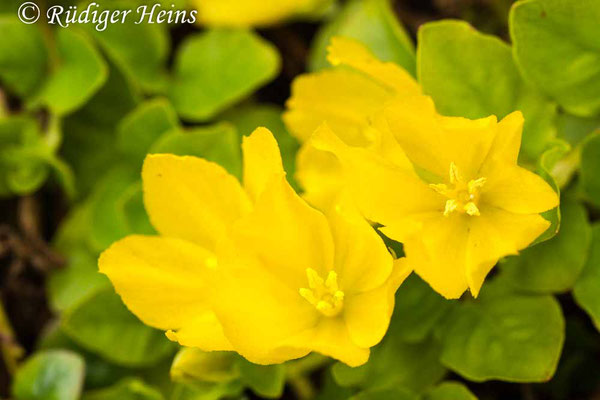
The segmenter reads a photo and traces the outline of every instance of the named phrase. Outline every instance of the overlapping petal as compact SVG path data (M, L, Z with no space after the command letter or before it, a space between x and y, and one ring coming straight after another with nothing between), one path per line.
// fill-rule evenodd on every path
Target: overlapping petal
M102 254L99 260L99 270L110 278L116 290L130 310L136 314L145 324L162 329L178 329L183 327L198 315L210 310L207 294L207 289L210 285L207 279L209 269L216 260L213 253L193 243L175 238L133 235L116 242Z
M231 224L251 210L251 203L238 181L219 165L196 157L181 157L168 154L157 154L146 157L142 173L144 196L144 202L152 224L161 235L189 240L205 247L210 250L215 250L218 242L226 236L226 231Z
M410 265L406 262L406 258L395 260L392 272L386 281L379 287L356 295L349 298L346 304L345 319L349 334L353 342L362 347L367 348L371 347L379 343L385 334L388 328L394 307L394 296L396 291L401 284L412 271Z

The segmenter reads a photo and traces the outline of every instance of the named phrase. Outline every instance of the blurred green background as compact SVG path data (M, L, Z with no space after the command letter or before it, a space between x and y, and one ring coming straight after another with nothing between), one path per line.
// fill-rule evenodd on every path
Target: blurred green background
M381 0L321 1L256 26L232 27L217 23L181 24L113 24L100 33L91 25L75 25L65 29L43 23L25 25L16 17L21 1L0 0L0 346L2 351L0 397L18 400L185 400L277 398L292 399L420 399L441 400L494 399L553 400L600 399L600 228L597 222L600 210L600 0L525 0L509 14L512 0ZM501 117L518 108L525 113L526 123L520 162L544 176L562 195L561 211L547 216L562 227L558 235L503 262L477 300L446 301L413 274L400 288L391 328L367 365L353 369L316 355L283 365L263 367L253 365L233 354L180 349L160 332L143 325L123 305L106 278L97 272L96 258L109 244L131 233L153 233L142 203L140 168L145 154L160 152L195 155L217 162L239 177L241 173L240 140L258 126L266 126L276 135L292 185L297 142L287 131L280 117L295 76L328 67L324 54L331 35L348 35L362 41L381 59L397 63L415 76L443 114L474 118L494 114ZM100 1L106 9L133 8L148 1ZM85 6L86 1L37 1L42 11L55 4ZM191 11L203 0L164 2ZM257 1L239 2L258 8L267 4Z

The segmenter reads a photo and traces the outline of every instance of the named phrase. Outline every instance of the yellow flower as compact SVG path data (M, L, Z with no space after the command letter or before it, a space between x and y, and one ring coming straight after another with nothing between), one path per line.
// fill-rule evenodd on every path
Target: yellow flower
M242 0L192 0L192 6L196 7L198 11L198 19L200 23L211 26L245 27L258 26L266 26L275 24L291 18L307 14L321 13L331 4L332 0L262 0L258 1Z
M410 271L403 260L394 261L375 231L362 219L337 209L326 215L312 208L297 195L286 181L277 144L268 129L260 128L244 141L244 186L216 164L194 157L181 157L165 154L147 156L142 173L146 209L159 236L129 236L114 244L100 256L99 267L110 279L128 308L147 324L167 331L167 337L185 346L196 347L206 351L234 350L254 363L271 364L301 357L314 350L352 365L360 365L368 360L369 348L378 343L386 332L393 307L395 291Z
M290 132L302 142L306 141L323 122L327 122L334 131L339 133L341 139L348 144L355 146L369 146L374 138L369 132L370 120L375 113L383 109L386 103L397 97L413 96L421 93L419 85L404 69L391 62L381 62L361 43L353 39L342 37L333 37L328 48L328 61L337 68L303 75L295 79L292 86L292 94L287 103L287 110L283 117Z
M335 154L343 172L342 184L366 218L383 225L381 231L390 238L403 243L409 266L445 298L459 298L467 288L476 298L487 274L500 258L517 252L530 244L550 226L538 213L557 207L559 201L558 196L542 178L516 164L520 147L523 119L521 112L514 112L498 123L495 116L476 120L454 117L443 117L436 113L433 102L424 95L395 101L387 106L380 117L383 136L390 135L403 152L397 152L397 162L372 150L349 146L326 126L321 127L306 145L314 151Z
M290 132L302 142L306 141L323 122L327 123L346 144L373 149L382 153L393 152L394 148L382 141L381 134L372 128L377 122L372 120L388 103L394 99L419 95L421 91L416 81L402 68L391 62L381 62L365 47L357 40L341 37L333 37L328 50L328 60L335 68L300 76L292 84L292 95L287 104L288 109L284 114L283 118ZM311 147L305 146L297 157L298 171L297 178L305 188L304 197L312 204L322 209L329 209L335 198L344 197L343 190L340 186L340 171L338 163L334 157L326 152L314 152Z

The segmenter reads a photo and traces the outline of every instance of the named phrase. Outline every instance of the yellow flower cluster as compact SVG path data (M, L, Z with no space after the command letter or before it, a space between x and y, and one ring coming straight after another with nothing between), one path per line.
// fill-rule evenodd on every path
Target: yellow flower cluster
M522 115L518 110L498 122L495 116L474 120L439 115L431 98L422 94L416 82L396 64L380 62L360 44L349 39L336 38L329 49L329 62L342 67L301 77L295 83L285 119L292 133L305 143L298 157L298 177L306 191L306 199L323 210L342 203L348 209L354 208L369 221L382 225L380 231L391 239L402 242L409 266L445 298L459 298L468 288L476 298L486 276L501 257L516 254L531 243L551 225L538 214L558 206L558 196L542 178L517 165L523 124Z
M167 337L184 345L208 351L235 351L256 364L280 363L316 351L355 366L367 362L370 348L378 343L386 332L393 309L395 291L413 269L438 292L448 298L458 298L468 289L476 297L487 274L501 257L516 253L533 242L550 224L538 214L558 205L558 196L541 178L517 165L523 119L518 111L498 122L495 117L473 120L438 115L430 98L422 94L417 83L400 67L375 59L360 43L337 37L331 45L329 59L336 68L298 78L284 118L290 129L304 144L298 159L298 177L305 189L305 199L298 196L286 181L277 143L269 131L260 127L243 142L244 168L243 185L220 166L199 158L160 154L147 156L142 172L145 206L159 236L129 236L112 245L99 259L99 270L107 275L129 309L148 325L167 331ZM371 224L376 222L385 236L403 243L406 257L394 260Z
M130 236L116 243L103 253L99 262L100 271L108 275L127 306L146 324L168 331L167 336L185 346L197 347L207 351L222 350L236 351L252 362L263 364L278 363L317 351L341 360L350 365L360 365L368 359L370 347L378 343L386 332L393 309L395 291L410 271L403 259L394 261L379 237L366 221L339 208L326 213L314 209L295 193L286 180L276 141L268 130L260 128L244 141L244 187L219 165L194 157L181 157L165 154L147 156L142 173L146 209L160 236Z

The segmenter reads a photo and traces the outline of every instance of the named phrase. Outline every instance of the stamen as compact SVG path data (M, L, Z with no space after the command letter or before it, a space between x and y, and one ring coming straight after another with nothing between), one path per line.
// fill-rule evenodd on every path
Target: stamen
M449 184L440 183L428 185L436 192L448 198L446 201L443 215L447 217L451 215L454 211L468 214L470 216L480 216L480 211L478 205L481 190L487 181L486 177L481 177L465 182L460 173L458 166L451 161L449 171Z
M336 271L329 271L327 277L324 281L315 270L308 267L306 271L309 288L300 288L298 293L324 315L330 317L339 314L343 306L344 292L339 290Z
M480 212L479 209L475 203L471 202L468 202L463 208L466 213L471 216L480 216Z
M458 207L457 201L454 199L451 199L447 200L445 205L444 216L448 216L449 215L457 209Z
M456 184L456 183L461 181L462 180L459 173L458 168L454 162L451 162L450 167L449 175L451 184Z
M468 186L468 192L471 194L475 193L477 190L483 187L487 180L487 178L483 177L473 180L469 181Z

